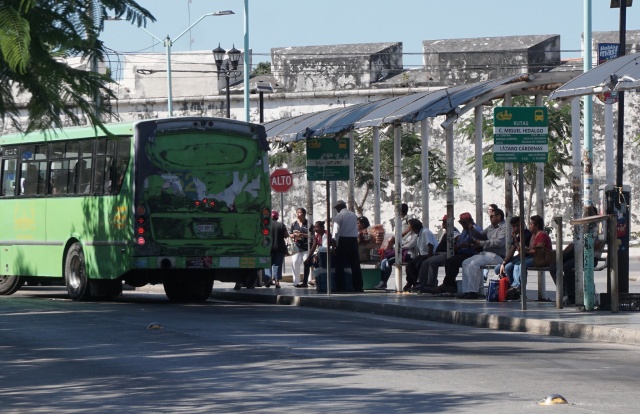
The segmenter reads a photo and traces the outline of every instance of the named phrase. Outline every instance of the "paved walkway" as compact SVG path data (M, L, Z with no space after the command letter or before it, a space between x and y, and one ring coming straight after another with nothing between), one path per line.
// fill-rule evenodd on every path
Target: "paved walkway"
M344 293L327 295L311 289L294 288L291 283L282 282L283 289L263 288L233 290L233 284L217 283L212 294L212 298L227 300L314 307L346 311L365 312L374 314L459 324L483 328L496 329L529 333L635 345L640 345L640 311L622 311L618 313L607 311L581 311L573 307L555 309L555 287L550 277L546 278L546 289L548 301L538 301L536 275L529 275L527 310L522 310L520 301L498 303L481 300L467 300L435 296L427 294L421 295L405 293L369 291L359 294ZM640 294L640 270L630 270L630 292ZM596 292L606 292L606 272L596 272ZM631 258L638 263L640 254Z

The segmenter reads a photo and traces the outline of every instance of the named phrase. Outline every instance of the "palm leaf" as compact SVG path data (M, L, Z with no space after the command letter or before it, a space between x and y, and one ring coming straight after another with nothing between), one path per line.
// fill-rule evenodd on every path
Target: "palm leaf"
M30 58L29 47L31 39L30 34L30 26L28 21L21 17L20 13L15 8L4 6L0 6L0 53L10 69L21 73L25 72Z

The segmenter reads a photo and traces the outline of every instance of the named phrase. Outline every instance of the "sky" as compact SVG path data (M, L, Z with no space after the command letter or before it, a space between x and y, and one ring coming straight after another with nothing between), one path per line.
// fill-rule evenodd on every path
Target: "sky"
M418 68L421 64L422 40L429 40L524 35L561 35L562 58L580 57L581 37L584 26L584 0L375 0L249 0L249 27L250 47L253 51L253 64L270 60L270 50L275 47L388 42L403 42L404 68ZM168 35L174 39L205 13L232 9L236 15L206 17L174 43L171 51L210 50L219 46L227 50L234 46L242 50L244 42L244 0L138 0L139 4L148 9L158 20L145 28L161 39ZM123 21L107 21L101 37L107 47L120 53L133 52L165 52L164 46L135 26ZM620 9L610 9L610 0L592 0L592 31L618 31L620 23ZM627 30L640 30L640 0L627 10Z

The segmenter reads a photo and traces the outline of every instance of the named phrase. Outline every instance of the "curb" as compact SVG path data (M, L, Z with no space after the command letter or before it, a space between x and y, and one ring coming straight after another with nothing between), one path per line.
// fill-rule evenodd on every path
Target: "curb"
M365 302L336 298L326 298L286 295L270 295L239 292L219 291L214 290L210 298L232 301L246 302L320 308L334 310L368 313L379 315L446 323L489 329L577 339L588 341L608 342L631 345L640 345L640 331L621 328L546 320L503 316L462 311L411 307L392 304L384 304Z

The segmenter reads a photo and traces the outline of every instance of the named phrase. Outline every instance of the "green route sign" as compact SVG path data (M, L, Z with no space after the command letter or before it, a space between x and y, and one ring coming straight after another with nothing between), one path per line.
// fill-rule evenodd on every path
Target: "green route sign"
M350 140L346 137L336 140L333 138L319 138L307 139L307 181L346 181L350 179L349 170Z
M543 163L548 162L548 113L546 107L495 107L494 112L494 162Z

